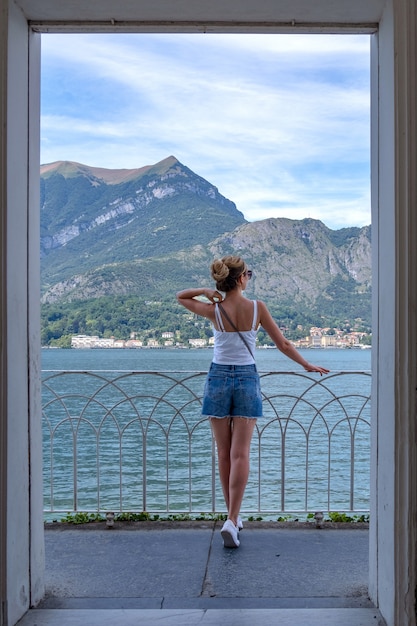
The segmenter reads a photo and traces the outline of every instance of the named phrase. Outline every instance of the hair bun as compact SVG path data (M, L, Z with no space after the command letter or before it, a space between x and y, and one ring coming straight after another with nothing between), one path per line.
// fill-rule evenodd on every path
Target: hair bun
M229 273L229 267L225 264L223 260L217 259L213 261L211 268L212 277L216 282L220 282L224 280L228 277Z
M228 255L220 259L215 259L211 265L211 274L216 283L216 289L223 292L228 292L236 288L239 278L244 271L246 266L245 263L241 257L232 255Z

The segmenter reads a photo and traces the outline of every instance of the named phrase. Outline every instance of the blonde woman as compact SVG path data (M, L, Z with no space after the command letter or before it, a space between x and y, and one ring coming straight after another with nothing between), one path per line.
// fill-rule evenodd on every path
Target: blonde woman
M237 548L240 544L239 535L242 525L239 513L249 475L249 457L251 441L257 417L262 417L262 400L259 377L254 357L257 331L260 325L267 332L278 349L309 372L317 372L321 375L330 372L326 368L310 364L283 335L263 302L250 300L243 295L252 274L241 257L231 255L212 261L210 274L215 282L216 289L203 288L187 289L177 293L177 301L191 312L209 319L213 323L214 347L213 359L206 380L203 399L202 414L209 417L217 449L220 480L228 513L228 517L221 530L224 546L228 548ZM209 302L200 301L203 295Z

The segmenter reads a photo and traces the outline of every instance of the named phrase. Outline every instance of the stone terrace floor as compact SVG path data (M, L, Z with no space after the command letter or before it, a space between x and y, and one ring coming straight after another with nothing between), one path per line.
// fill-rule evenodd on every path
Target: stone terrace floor
M103 523L74 526L63 524L47 524L45 532L46 566L46 595L41 604L26 614L18 626L104 626L116 624L122 626L266 626L278 624L282 626L382 626L384 622L368 597L368 529L366 524L327 524L321 530L308 523L246 522L240 535L241 546L234 550L224 548L220 534L221 522L161 522L116 523L111 530Z

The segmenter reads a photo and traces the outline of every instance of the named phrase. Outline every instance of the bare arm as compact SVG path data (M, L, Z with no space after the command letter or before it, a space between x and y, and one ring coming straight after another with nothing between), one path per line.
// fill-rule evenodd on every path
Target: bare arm
M215 290L207 288L197 288L193 289L188 289L178 292L176 296L178 303L194 313L210 319L214 321L214 309L213 304L217 302L221 302L223 299L221 294ZM209 301L209 303L196 299L203 296Z
M260 323L261 325L271 338L279 350L288 357L300 365L307 371L320 373L320 375L328 373L328 369L323 367L314 365L305 360L289 340L286 339L275 322L266 306L263 302L258 302L260 317Z

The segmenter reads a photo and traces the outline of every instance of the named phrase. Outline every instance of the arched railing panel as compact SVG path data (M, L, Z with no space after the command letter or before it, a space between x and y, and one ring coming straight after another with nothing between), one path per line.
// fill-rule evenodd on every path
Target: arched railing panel
M211 513L225 510L217 471L214 444L208 420L201 416L201 401L206 373L202 372L43 372L44 512L88 510L97 511L145 511L159 513ZM251 450L251 472L244 500L244 510L254 515L322 510L367 511L369 506L370 428L370 372L338 372L321 378L304 372L261 372L264 410L264 418L258 420Z

